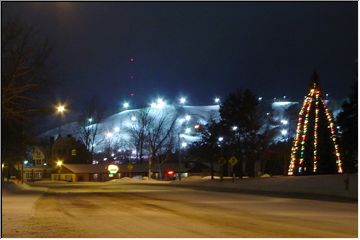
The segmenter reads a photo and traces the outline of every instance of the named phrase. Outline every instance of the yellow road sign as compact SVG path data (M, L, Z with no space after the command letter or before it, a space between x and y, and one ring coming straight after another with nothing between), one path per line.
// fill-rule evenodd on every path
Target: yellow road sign
M220 157L222 158L219 158L218 163L222 165L226 163L226 159L224 157Z
M134 166L132 164L128 164L127 167L130 172L132 170Z
M238 161L238 159L234 156L232 156L228 161L233 167Z

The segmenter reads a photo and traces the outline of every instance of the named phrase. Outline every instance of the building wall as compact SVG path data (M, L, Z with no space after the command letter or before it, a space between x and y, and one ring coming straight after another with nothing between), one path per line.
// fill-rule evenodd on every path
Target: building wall
M76 175L71 173L65 173L61 174L55 173L57 174L51 174L51 180L54 181L62 181L75 182L76 180Z

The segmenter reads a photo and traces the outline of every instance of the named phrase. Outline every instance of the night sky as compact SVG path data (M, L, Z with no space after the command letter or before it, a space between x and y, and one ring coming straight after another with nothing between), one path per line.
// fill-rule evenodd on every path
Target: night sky
M211 105L215 96L225 97L229 92L237 88L250 88L258 95L268 98L279 97L285 95L294 99L298 99L306 94L309 79L315 68L319 73L323 89L333 97L339 99L347 96L357 75L357 2L330 2L326 3L306 2L289 3L243 2L218 2L198 3L194 2L154 3L135 2L77 3L30 3L2 2L2 12L3 20L10 16L16 16L34 27L54 45L52 61L56 66L56 76L61 82L55 93L54 99L66 99L76 112L82 102L92 96L98 96L109 108L117 109L126 98L134 106L145 105L159 95L174 102L181 94L187 96L192 105Z

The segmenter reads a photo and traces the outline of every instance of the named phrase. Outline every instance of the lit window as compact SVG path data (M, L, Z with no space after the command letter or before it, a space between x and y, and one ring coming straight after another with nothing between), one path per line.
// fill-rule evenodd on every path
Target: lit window
M76 149L72 149L71 154L72 156L76 156L77 154Z

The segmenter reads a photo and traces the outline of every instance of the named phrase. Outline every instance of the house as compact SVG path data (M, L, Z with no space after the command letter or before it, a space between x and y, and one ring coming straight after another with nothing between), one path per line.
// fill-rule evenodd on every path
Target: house
M51 157L53 162L60 160L64 163L89 163L90 161L90 154L83 143L79 140L76 139L71 135L70 134L65 137L59 136L51 145Z
M32 160L25 160L19 170L22 172L23 177L24 181L34 181L44 179L50 179L50 175L52 171L52 170L48 163L49 157L45 148L39 146L35 146L32 150L29 157Z
M107 181L111 179L111 177L109 177L109 172L107 169L108 165L104 165L82 164L61 164L63 165L59 166L56 173L51 174L51 180L55 180L53 181L59 180L72 182L89 181ZM118 178L119 176L120 175L116 175L112 178Z

